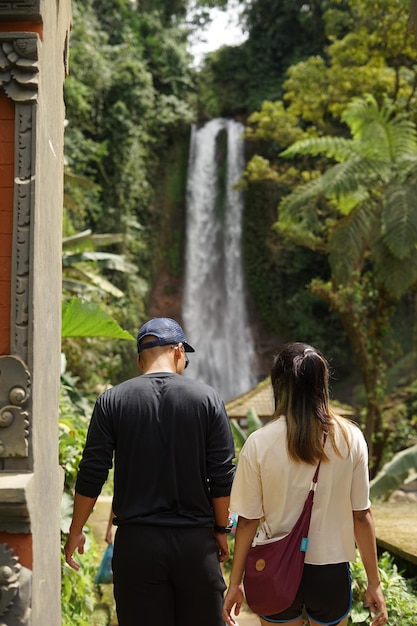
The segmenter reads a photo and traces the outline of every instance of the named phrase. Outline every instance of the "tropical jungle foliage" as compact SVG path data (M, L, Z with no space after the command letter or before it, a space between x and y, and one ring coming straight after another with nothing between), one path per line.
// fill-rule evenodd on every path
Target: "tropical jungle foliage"
M284 339L301 339L319 346L330 359L338 377L333 390L356 408L371 447L375 479L375 488L386 494L388 476L403 476L414 454L417 413L415 309L417 220L414 199L416 194L417 52L411 26L417 33L416 0L313 0L245 0L239 4L247 40L239 46L225 46L208 56L200 69L194 69L187 47L188 35L207 20L209 7L226 5L228 0L196 0L190 15L188 0L72 0L73 24L70 45L70 74L64 87L67 112L63 270L63 349L66 365L61 378L60 460L66 472L66 492L71 494L94 397L107 386L136 373L133 335L148 313L153 287L165 274L181 282L184 263L184 200L190 124L220 115L238 117L246 124L247 166L243 182L246 201L243 233L246 276L255 317L271 353ZM63 624L90 624L94 601L93 566L94 546L81 575L63 570ZM411 624L416 606L405 583L385 556L380 560L392 592L392 611L401 624ZM359 625L365 619L358 599L352 618ZM401 458L393 455L409 447Z
M413 273L417 235L412 190L416 180L415 159L415 50L413 38L407 35L407 2L384 0L371 5L360 0L327 3L323 15L327 44L319 55L312 55L288 68L281 100L264 102L260 110L249 117L248 140L253 142L255 153L247 165L246 180L249 190L267 188L267 200L273 188L278 212L275 228L276 260L269 254L278 271L277 290L283 283L279 256L301 248L310 251L314 275L308 280L310 293L319 298L337 315L361 376L366 396L364 418L374 471L380 466L393 426L382 417L386 393L385 372L412 343L412 327L407 338L391 326L392 320L398 321L398 311L407 307L407 302L414 299L416 277ZM258 271L249 282L261 291ZM269 293L276 293L271 279L268 285ZM284 163L282 156L293 159ZM325 262L320 268L318 257Z

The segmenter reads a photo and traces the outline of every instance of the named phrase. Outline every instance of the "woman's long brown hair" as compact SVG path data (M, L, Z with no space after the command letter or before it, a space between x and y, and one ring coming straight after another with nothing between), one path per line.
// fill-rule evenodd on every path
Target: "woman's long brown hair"
M341 419L332 412L329 401L329 367L326 359L318 350L308 344L293 342L285 345L274 360L271 373L271 379L275 401L275 419L284 414L287 421L287 441L289 457L298 462L304 462L315 465L319 460L328 461L329 459L323 448L323 436L325 432L337 455L342 456L335 442L335 427L340 427L349 450L349 440L347 430Z

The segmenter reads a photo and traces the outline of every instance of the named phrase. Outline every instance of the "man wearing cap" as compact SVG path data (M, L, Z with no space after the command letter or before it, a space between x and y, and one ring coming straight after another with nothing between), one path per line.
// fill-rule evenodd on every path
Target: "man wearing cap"
M179 324L170 318L153 318L142 326L137 336L138 362L143 374L107 390L96 401L76 482L73 518L65 548L66 562L76 570L80 567L73 556L74 552L83 553L85 540L83 529L114 461L114 487L113 508L117 530L115 538L113 564L114 592L119 626L224 626L222 615L222 600L225 587L219 564L229 557L227 540L229 496L234 473L234 444L223 401L214 389L197 380L181 376L188 363L187 353L194 352Z

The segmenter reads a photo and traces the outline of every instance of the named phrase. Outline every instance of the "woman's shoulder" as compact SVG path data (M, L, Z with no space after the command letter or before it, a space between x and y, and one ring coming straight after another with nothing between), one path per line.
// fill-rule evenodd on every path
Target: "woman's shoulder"
M284 416L281 416L275 420L275 418L265 424L260 428L251 433L248 437L245 444L249 447L259 447L265 445L270 445L282 436L286 436L286 421Z
M336 416L335 423L336 421L336 441L341 445L342 440L347 438L348 444L351 450L361 451L367 446L364 434L359 424L348 418Z

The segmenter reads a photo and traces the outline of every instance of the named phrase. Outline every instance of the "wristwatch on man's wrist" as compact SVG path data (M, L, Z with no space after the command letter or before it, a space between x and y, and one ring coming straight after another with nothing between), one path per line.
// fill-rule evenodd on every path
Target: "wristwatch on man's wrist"
M230 520L227 526L214 525L214 532L217 533L226 534L230 534L232 530L233 524L232 520L231 522Z

